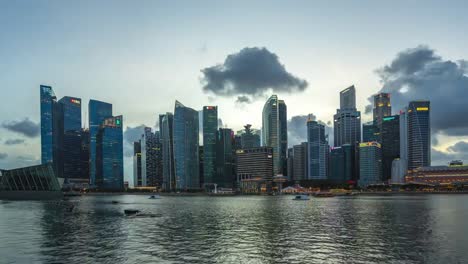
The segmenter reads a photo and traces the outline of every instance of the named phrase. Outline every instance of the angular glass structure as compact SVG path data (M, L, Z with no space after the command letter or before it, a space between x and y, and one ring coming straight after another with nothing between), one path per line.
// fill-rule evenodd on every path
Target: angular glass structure
M225 128L220 128L217 133L216 144L216 172L214 182L220 187L229 188L233 188L234 178L234 162L233 151L234 139L233 130Z
M90 185L93 186L95 185L96 173L96 137L100 127L103 121L107 118L112 117L112 104L91 99L89 102L88 108L89 120L88 118L89 125L90 147Z
M355 87L351 86L340 92L340 109L337 109L337 112L334 116L334 146L336 147L340 146L344 144L355 144L361 140L361 118L360 113L356 108L356 104Z
M307 179L316 180L323 180L327 179L328 149L328 143L325 136L325 126L319 122L309 119L307 122L308 156L308 175Z
M176 189L181 190L195 190L200 189L199 170L199 151L198 147L199 135L199 124L198 111L188 107L186 107L177 100L175 104L174 117L174 155L175 171Z
M203 109L203 163L203 175L204 183L208 184L215 183L216 167L216 143L217 139L216 137L218 126L218 115L216 106L204 106Z
M100 127L96 136L96 185L101 190L122 190L124 186L123 153L123 133L122 129L123 125L122 115L105 119Z

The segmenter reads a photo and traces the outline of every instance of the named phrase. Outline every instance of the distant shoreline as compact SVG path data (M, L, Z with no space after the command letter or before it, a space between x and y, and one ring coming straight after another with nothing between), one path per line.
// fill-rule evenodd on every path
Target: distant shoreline
M222 197L245 196L270 196L266 194L218 194L196 193L183 193L185 192L177 193L164 193L142 192L134 192L136 193L128 192L91 192L89 193L83 193L82 196L101 196L124 195L141 195L148 196L152 195L169 196L183 196L181 197L191 196ZM413 195L418 196L422 195L443 194L448 194L459 195L468 194L468 191L454 192L415 192L408 191L404 192L356 192L351 195L345 195L339 194L335 196L344 196L348 197L359 196L396 196ZM280 194L282 195L291 196L296 194L286 194ZM274 196L280 196L279 194Z

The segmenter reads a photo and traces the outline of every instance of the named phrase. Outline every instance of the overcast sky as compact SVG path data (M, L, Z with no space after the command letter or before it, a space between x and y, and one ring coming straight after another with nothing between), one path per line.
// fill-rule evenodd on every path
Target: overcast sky
M81 97L84 103L83 117L86 113L87 101L92 98L113 103L115 113L124 115L124 125L133 128L140 125L155 126L158 114L173 111L175 99L192 108L201 109L203 105L217 105L223 125L238 130L247 122L260 129L262 108L266 98L274 92L287 103L289 119L297 115L289 128L302 124L301 116L311 113L324 122L330 122L339 104L339 91L354 84L357 90L357 104L365 122L372 118L365 112L369 96L381 90L392 92L394 113L410 99L429 99L433 104L433 159L435 164L443 164L453 158L468 159L468 105L467 61L468 57L468 21L466 1L209 1L0 1L0 78L1 82L0 125L0 169L38 163L40 159L39 112L39 84L51 85L58 97L69 96ZM301 142L302 131L290 135L290 142ZM132 171L127 158L125 175L130 178Z

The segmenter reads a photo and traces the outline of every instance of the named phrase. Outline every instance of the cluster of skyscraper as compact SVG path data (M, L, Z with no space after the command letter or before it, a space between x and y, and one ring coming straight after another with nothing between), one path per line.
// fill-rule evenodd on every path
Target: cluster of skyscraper
M390 93L381 93L374 96L373 121L362 125L362 141L361 137L361 125L360 112L356 110L355 87L352 86L340 92L340 108L334 116L334 147L328 148L327 138L324 134L324 125L309 119L307 123L307 142L292 147L288 152L289 175L291 180L298 181L306 179L311 180L327 180L335 184L357 183L363 187L374 184L394 182L399 183L403 182L407 171L426 166L430 166L430 134L430 101L410 101L407 108L403 109L397 115L392 115L390 99Z
M288 149L287 110L285 102L274 95L267 100L262 111L262 130L253 129L249 123L235 134L232 129L218 127L218 106L204 106L202 110L202 127L199 128L199 112L176 101L173 113L159 114L159 130L155 131L147 127L139 140L134 143L134 187L158 187L166 191L212 191L218 188L239 189L245 192L271 191L286 180L297 182L304 180L324 180L336 184L357 183L362 186L379 183L402 182L407 171L430 165L430 105L428 101L413 101L396 115L392 115L389 93L382 93L374 96L373 122L363 124L361 140L361 114L356 108L356 89L352 86L340 92L340 107L334 116L334 147L329 146L326 125L309 117L306 123L307 137L305 142ZM42 163L52 163L57 176L65 179L65 183L71 186L87 186L104 190L121 190L124 186L122 116L113 116L111 104L94 100L88 101L89 129L82 128L81 99L67 96L58 101L51 87L40 86ZM199 143L199 129L203 134L203 147Z
M123 153L122 116L112 116L112 104L90 99L88 106L89 119L89 129L82 128L82 102L80 98L66 96L58 100L51 86L40 85L41 140L41 158L42 164L52 163L56 176L64 179L65 186L82 188L89 187L105 190L123 190L124 179L123 166Z

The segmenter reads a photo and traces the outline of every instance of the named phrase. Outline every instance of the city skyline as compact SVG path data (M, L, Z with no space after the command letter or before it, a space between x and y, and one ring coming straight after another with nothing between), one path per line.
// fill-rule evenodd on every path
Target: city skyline
M57 3L47 7L35 6L27 11L22 10L20 4L5 4L10 12L2 17L16 22L16 26L2 25L8 39L0 45L0 54L5 58L0 75L8 88L1 92L9 99L1 103L0 132L0 168L9 168L40 163L39 109L37 87L42 84L51 86L60 97L69 96L81 98L84 105L91 99L101 100L114 106L114 115L124 115L126 135L130 135L134 127L155 127L158 115L172 110L174 101L178 99L199 112L204 105L217 105L223 125L235 131L250 123L255 128L261 128L261 108L269 96L276 93L288 106L289 148L305 140L305 119L310 112L326 123L333 122L333 115L339 107L339 91L354 84L356 88L356 105L362 116L362 124L372 119L372 111L366 111L366 107L372 104L368 99L383 88L392 95L392 114L396 114L412 100L430 99L434 114L447 112L454 118L467 113L466 107L460 104L456 91L462 91L453 79L442 80L436 75L428 79L440 85L448 85L446 97L434 88L425 95L418 87L410 87L391 73L413 77L412 72L399 72L401 57L410 58L416 68L422 62L424 69L415 68L415 72L428 74L425 68L437 67L449 73L453 71L438 67L448 63L462 80L466 80L466 65L457 62L468 57L463 48L466 38L449 41L452 32L444 34L436 30L432 31L433 36L412 37L388 46L376 40L366 43L367 52L358 48L362 43L360 32L347 49L340 49L334 44L329 48L315 38L305 36L299 43L291 40L273 41L271 36L247 36L244 41L233 41L228 37L209 41L209 33L189 37L186 45L149 49L138 52L132 50L145 47L133 42L118 44L115 40L117 28L107 25L103 31L109 33L109 40L98 36L99 30L80 31L69 35L67 40L58 41L54 33L65 34L68 28L55 25L61 18L69 28L83 26L80 20L63 18L70 12ZM213 76L227 73L216 68L218 64L233 67L239 60L228 62L226 57L241 59L251 54L264 56L282 72L294 85L286 89L273 83L262 83L255 94L237 89L233 93L208 86L206 81L217 84ZM462 119L457 124L434 115L432 164L444 164L453 159L467 159L468 133L466 121ZM148 19L148 12L133 7L132 12L142 12L142 19L124 17L118 24L129 20L144 31L134 32L135 39L141 38L158 47L165 41L147 36L154 32L170 38L170 33L160 32L158 26L167 22ZM31 40L35 35L19 26L28 24L11 15L27 13L37 17L43 10L60 14L59 18L43 17L44 21L32 27L58 46L55 55L51 46ZM341 29L339 36L332 30L334 25L341 28L346 27L339 21L328 26L330 41L334 43L341 37L350 36ZM298 21L306 18L301 12L291 24L297 26L289 36L310 32ZM226 18L236 37L249 26L249 20L236 25L230 24L232 17ZM432 4L427 6L447 13L445 24L460 11ZM322 6L303 3L286 10L297 10L300 5L309 10L332 11ZM132 158L126 155L125 180L132 179ZM410 90L405 97L397 91L387 88L390 84ZM394 25L385 24L391 35L384 40L399 36ZM133 140L126 139L124 148L133 155ZM89 23L103 22L96 14L91 13ZM442 107L451 100L457 113ZM84 106L82 122L87 125L88 112ZM113 8L110 12L121 12L124 3ZM432 23L421 11L422 23ZM69 42L81 37L89 41L76 43ZM173 60L163 53L179 53ZM367 22L372 20L373 15L367 14L362 19ZM296 119L303 127L300 132L294 125ZM149 10L157 10L155 4L146 3ZM102 72L91 63L109 69ZM263 15L267 22L273 19L272 15ZM446 37L444 41L436 40L435 35ZM208 25L209 20L202 20L200 26ZM329 69L325 72L319 69L321 64ZM324 22L320 16L311 21ZM191 7L197 17L203 15ZM225 6L220 11L224 14L229 7ZM278 13L279 6L269 8ZM75 49L82 58L73 56ZM357 23L365 29L370 29L363 23ZM231 75L228 80L240 81ZM158 61L167 63L165 69ZM298 49L291 49L291 45L298 45ZM380 9L371 4L370 9ZM184 26L177 33L187 30ZM59 54L67 56L59 60ZM78 7L77 13L84 11Z

